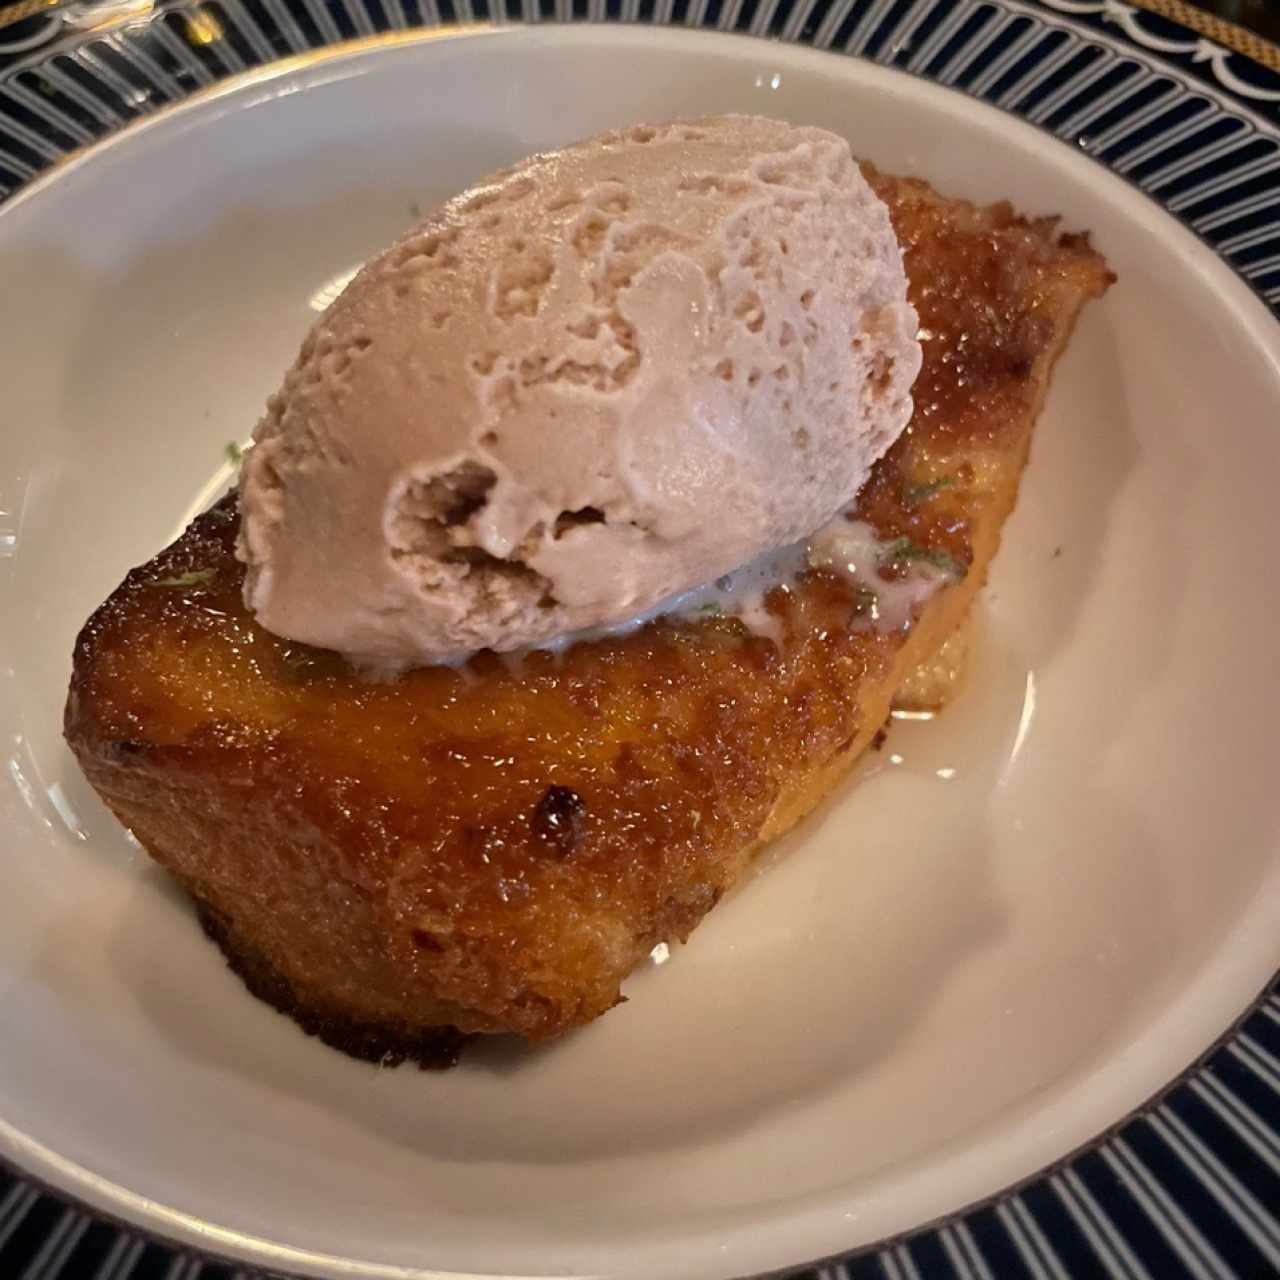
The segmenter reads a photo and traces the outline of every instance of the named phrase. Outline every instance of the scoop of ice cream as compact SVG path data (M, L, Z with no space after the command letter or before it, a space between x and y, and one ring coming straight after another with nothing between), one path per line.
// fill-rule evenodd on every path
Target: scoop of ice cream
M826 131L754 117L733 116L618 131L527 160L447 202L363 269L316 324L257 430L241 476L241 558L247 563L245 598L264 627L375 664L446 661L483 647L514 650L575 630L616 624L818 528L849 501L908 420L921 356L900 253L886 210L861 175L844 140Z

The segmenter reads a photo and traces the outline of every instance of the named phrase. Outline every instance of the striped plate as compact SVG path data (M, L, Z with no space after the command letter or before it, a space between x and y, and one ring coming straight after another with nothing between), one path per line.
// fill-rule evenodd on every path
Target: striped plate
M145 0L24 1L0 7L0 201L67 155L220 79L289 55L379 32L452 23L584 20L668 24L743 32L844 52L928 78L999 106L1067 140L1145 192L1210 244L1273 309L1280 308L1280 52L1175 0L1150 2L1167 17L1115 0L575 0ZM960 1278L1101 1276L1154 1280L1170 1277L1256 1277L1280 1274L1280 986L1273 986L1235 1029L1174 1086L1090 1147L984 1205L909 1236L811 1269L810 1277ZM0 1171L0 1277L203 1280L243 1275L227 1263L174 1252L42 1193L18 1174Z

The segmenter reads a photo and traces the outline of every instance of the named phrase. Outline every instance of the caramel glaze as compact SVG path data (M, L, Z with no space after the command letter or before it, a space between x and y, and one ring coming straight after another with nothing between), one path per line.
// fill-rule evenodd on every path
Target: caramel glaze
M93 786L144 845L195 897L207 926L253 990L329 1041L361 1056L451 1061L460 1033L513 1031L542 1040L598 1016L620 999L620 981L660 941L685 937L742 872L758 844L815 802L813 779L837 776L879 729L916 639L936 649L981 583L1013 496L1048 373L1080 306L1112 279L1083 236L1057 236L1053 220L1023 221L1002 204L985 210L939 199L926 184L867 172L894 214L925 339L914 421L860 495L854 512L887 538L946 555L968 573L935 595L907 631L887 633L864 624L865 596L851 582L814 570L766 601L784 637L778 646L730 618L657 621L625 636L582 643L557 656L535 651L514 669L485 652L461 669L422 668L383 684L360 678L338 656L292 644L259 628L242 603L235 495L197 519L174 545L126 577L77 638L65 733Z

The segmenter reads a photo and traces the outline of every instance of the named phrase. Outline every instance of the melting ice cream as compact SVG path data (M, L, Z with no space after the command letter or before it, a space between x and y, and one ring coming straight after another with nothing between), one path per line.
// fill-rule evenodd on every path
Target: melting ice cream
M246 601L269 630L367 662L403 665L451 660L481 648L516 650L579 630L612 626L811 534L843 510L908 421L921 356L900 253L885 207L866 184L842 139L822 130L742 115L618 131L526 160L450 200L366 266L317 322L257 430L240 479Z

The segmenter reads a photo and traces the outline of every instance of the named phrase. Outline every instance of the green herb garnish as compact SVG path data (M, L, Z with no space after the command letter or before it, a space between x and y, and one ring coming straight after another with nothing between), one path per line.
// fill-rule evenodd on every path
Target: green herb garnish
M155 587L172 588L187 588L207 586L216 577L216 571L212 569L191 571L168 578L154 580L150 585Z
M704 614L720 614L724 612L723 607L717 602L708 602L698 606L697 611Z
M226 444L224 451L228 461L232 466L239 467L243 459L244 451L238 443L231 441Z
M903 497L904 505L909 509L914 509L933 498L938 493L954 487L959 482L956 476L944 476L930 482L905 488Z
M914 543L909 538L903 537L888 545L882 553L880 560L882 565L898 563L926 563L943 571L953 578L962 579L967 572L966 568L947 553L920 546Z

